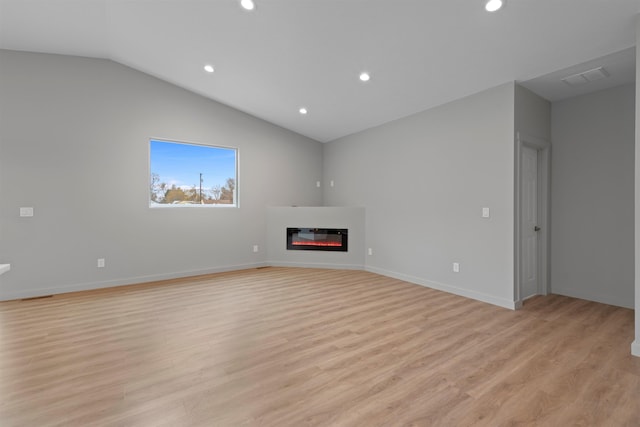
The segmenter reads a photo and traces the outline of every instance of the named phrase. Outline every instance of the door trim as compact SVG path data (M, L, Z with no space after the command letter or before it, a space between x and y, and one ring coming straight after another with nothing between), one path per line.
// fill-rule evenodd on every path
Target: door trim
M538 243L538 294L546 295L550 292L549 269L550 213L550 197L551 145L548 141L517 132L515 140L515 184L514 253L514 303L516 309L521 308L523 303L521 296L522 285L521 281L522 261L521 255L522 229L521 204L521 175L522 147L534 148L538 153L538 221L541 228Z

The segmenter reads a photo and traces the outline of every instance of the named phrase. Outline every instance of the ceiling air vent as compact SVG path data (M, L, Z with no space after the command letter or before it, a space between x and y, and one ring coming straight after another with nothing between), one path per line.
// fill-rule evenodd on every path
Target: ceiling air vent
M609 73L602 67L598 67L593 69L582 72L568 76L562 79L562 81L570 86L578 86L609 77Z

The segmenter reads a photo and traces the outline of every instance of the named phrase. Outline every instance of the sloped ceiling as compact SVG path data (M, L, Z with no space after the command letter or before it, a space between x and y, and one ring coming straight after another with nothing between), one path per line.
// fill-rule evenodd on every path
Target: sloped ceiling
M484 12L481 0L450 0L439 2L427 0L256 0L256 9L250 12L240 8L239 0L0 0L0 48L104 58L116 61L324 143L509 81L526 81L629 49L635 45L635 20L640 8L640 0L508 0L505 9L495 13ZM363 84L357 77L363 71L371 72L371 80ZM211 75L202 70L208 62L216 68ZM297 111L304 106L310 111L304 116Z

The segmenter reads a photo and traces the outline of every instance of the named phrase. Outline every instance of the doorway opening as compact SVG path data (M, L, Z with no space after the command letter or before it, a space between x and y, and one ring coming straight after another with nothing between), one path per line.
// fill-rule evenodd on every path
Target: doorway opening
M536 295L545 295L549 293L550 194L550 142L526 135L519 132L516 134L515 149L515 240L514 297L516 309L521 308L524 300Z

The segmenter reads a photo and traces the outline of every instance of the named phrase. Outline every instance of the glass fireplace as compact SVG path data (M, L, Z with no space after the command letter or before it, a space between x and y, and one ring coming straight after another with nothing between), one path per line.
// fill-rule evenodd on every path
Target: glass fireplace
M287 250L304 250L327 251L337 251L348 252L348 229L322 228L287 228Z

